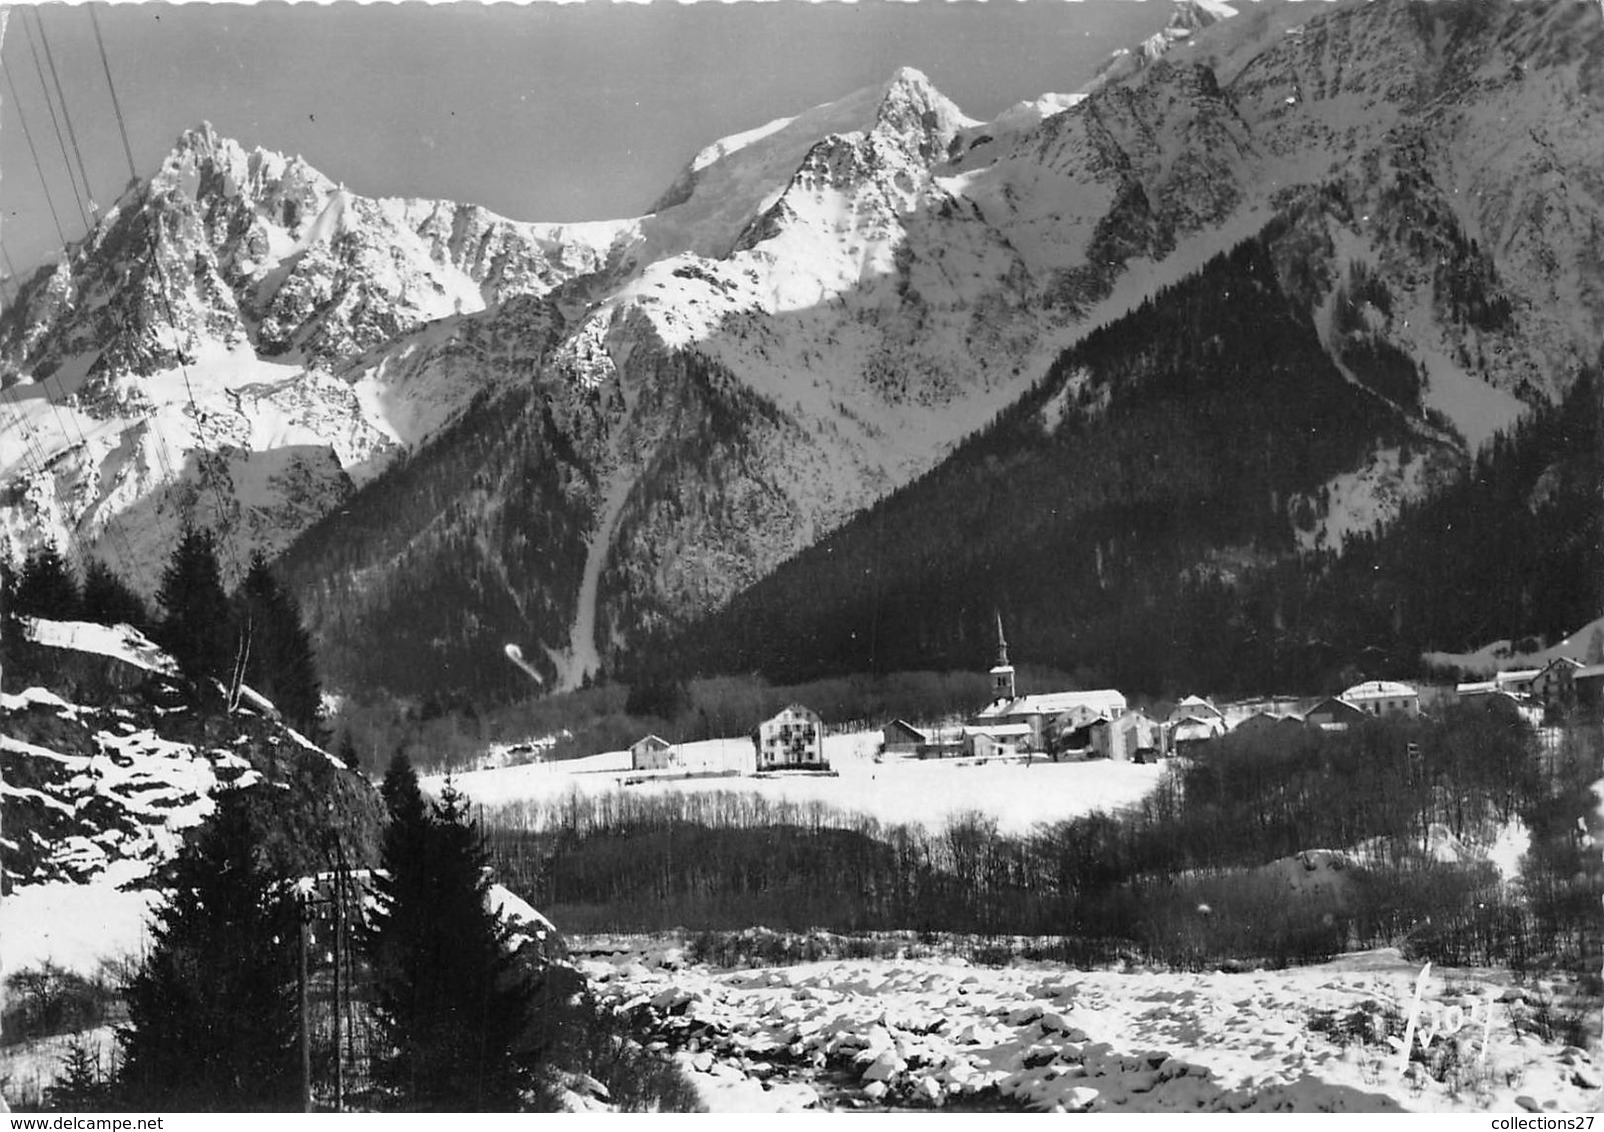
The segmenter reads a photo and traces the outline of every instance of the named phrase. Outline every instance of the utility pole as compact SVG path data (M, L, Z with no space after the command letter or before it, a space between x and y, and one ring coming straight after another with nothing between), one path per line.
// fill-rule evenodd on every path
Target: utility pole
M309 986L308 963L310 894L303 894L299 902L299 1035L301 1070L302 1111L308 1113L312 1112L310 1038L309 1015Z
M333 1019L334 1083L334 1111L343 1112L343 1060L341 1046L342 1001L341 996L341 969L344 953L343 922L343 909L346 887L346 869L342 844L336 834L335 843L335 866L333 904L333 925L334 947L333 982L334 1011Z

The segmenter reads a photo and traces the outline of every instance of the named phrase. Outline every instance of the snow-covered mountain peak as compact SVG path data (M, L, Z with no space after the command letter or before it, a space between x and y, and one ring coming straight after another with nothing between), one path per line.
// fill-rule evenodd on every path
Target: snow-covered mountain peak
M979 124L964 115L957 105L940 92L923 73L911 66L898 69L886 86L876 115L875 133L898 137L911 152L917 152L926 162L938 159L947 152L947 147L960 130Z
M777 118L755 128L726 136L699 151L654 205L642 225L646 240L633 254L642 263L686 253L717 260L748 241L749 225L772 209L796 174L813 160L820 145L828 149L864 144L871 137L876 145L906 154L906 159L926 168L943 158L958 131L975 125L916 68L902 67L887 80L788 117Z
M210 122L203 121L199 126L182 132L150 181L152 197L177 189L193 201L208 195L225 198L247 197L260 209L269 209L277 200L294 199L304 207L334 191L335 184L298 155L293 157L258 147L247 150L239 141L219 134Z
M1168 25L1173 28L1182 28L1192 31L1200 30L1223 20L1235 17L1240 13L1224 0L1176 0L1175 8Z

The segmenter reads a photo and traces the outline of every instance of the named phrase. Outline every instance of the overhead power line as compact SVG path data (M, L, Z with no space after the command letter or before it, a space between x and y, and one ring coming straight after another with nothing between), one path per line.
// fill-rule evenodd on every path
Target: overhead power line
M68 241L61 223L38 156L36 147L32 138L9 67L0 67L5 73L7 85L12 97L12 102L16 109L45 197L63 247L67 246Z
M106 51L94 3L86 4L93 25L95 37L112 102L119 131L125 151L131 181L137 181L138 176L123 116L113 82Z
M61 152L71 188L85 229L90 228L83 201L84 197L80 190L55 108L35 41L28 22L24 20L23 25L36 71Z
M57 69L39 9L34 7L33 13L52 78L77 165L84 192L91 214L98 218L98 208L95 203L93 191L81 150L74 130Z

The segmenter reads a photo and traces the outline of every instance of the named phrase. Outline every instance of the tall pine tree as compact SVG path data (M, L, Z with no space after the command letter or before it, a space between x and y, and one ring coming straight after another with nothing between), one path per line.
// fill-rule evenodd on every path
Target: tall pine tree
M296 972L297 907L287 887L265 869L257 849L262 835L241 789L220 794L213 818L176 859L170 900L159 913L152 951L125 991L130 1021L118 1034L124 1056L118 1079L120 1098L133 1107L187 1111L293 1110L299 1107L299 1069L295 988Z
M164 611L159 637L186 675L204 689L208 681L227 676L235 656L229 628L231 623L229 604L222 585L216 540L211 530L186 528L164 573L157 597Z
M440 802L426 810L410 764L399 754L391 765L382 790L391 814L382 853L383 873L375 878L378 902L364 939L379 980L374 1006L384 1044L373 1069L382 1107L418 1111L509 1111L518 1109L535 1080L527 1038L534 988L528 973L508 948L508 929L488 905L487 855L478 826L469 820L465 800L448 786Z
M235 597L235 638L246 641L245 682L273 702L291 726L315 739L321 711L321 688L311 639L302 622L300 610L293 596L280 585L261 552L255 553L245 579Z

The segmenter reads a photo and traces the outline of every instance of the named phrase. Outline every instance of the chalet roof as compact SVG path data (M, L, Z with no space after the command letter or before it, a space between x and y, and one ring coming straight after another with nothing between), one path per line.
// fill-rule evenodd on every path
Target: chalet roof
M1307 719L1324 712L1334 713L1339 716L1355 718L1365 715L1362 710L1343 696L1333 696L1321 700L1309 708L1305 714Z
M920 741L929 741L930 733L923 729L915 727L905 720L899 718L891 721L883 730L887 732L897 729Z
M1400 682L1379 680L1373 680L1354 685L1343 692L1341 698L1350 701L1381 698L1418 696L1416 688Z
M639 747L645 745L653 745L667 748L673 746L668 741L655 734L649 734L636 741L631 747Z
M1018 697L1012 700L999 700L982 710L976 717L982 719L1005 718L1035 715L1057 715L1079 707L1088 708L1100 714L1116 714L1125 710L1126 703L1124 695L1113 688L1087 691L1062 692Z
M1304 724L1303 716L1294 712L1275 712L1262 710L1254 712L1240 720L1232 730L1239 729L1247 725L1262 726L1272 724Z
M1457 686L1456 691L1461 698L1482 698L1506 700L1518 704L1530 704L1538 702L1532 694L1498 687L1491 681Z
M1195 695L1187 695L1176 704L1176 709L1186 709L1201 708L1220 715L1218 708L1208 699Z

